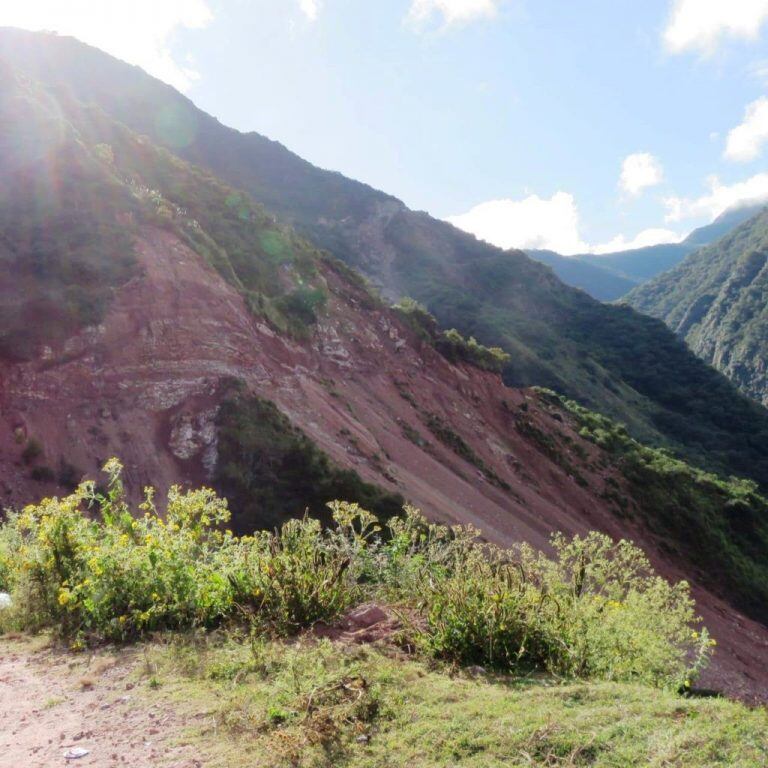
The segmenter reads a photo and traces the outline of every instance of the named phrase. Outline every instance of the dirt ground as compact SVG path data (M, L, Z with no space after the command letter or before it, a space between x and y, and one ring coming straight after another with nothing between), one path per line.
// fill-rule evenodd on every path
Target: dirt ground
M183 744L184 721L162 697L154 692L146 679L138 683L136 672L143 664L139 653L123 652L120 657L75 657L26 641L0 640L0 768L53 768L60 766L112 768L122 766L134 768L196 768L202 765L191 747ZM88 749L88 755L75 759L65 759L64 754L75 748Z

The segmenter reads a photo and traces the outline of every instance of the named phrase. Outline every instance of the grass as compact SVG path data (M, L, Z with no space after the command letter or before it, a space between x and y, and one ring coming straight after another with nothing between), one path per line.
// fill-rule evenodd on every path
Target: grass
M763 736L768 726L768 712L725 700L684 698L639 686L613 683L564 683L548 678L517 680L501 675L471 675L406 656L392 649L343 645L305 639L287 645L281 642L250 643L223 634L181 638L149 647L148 654L163 691L176 708L197 715L196 726L183 735L204 758L207 766L270 766L376 768L407 765L421 768L519 766L647 766L693 768L764 766L768 760L768 747Z

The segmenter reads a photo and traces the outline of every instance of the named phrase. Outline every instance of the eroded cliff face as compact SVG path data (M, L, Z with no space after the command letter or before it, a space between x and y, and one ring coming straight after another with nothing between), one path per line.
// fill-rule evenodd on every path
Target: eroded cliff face
M232 380L242 381L251 393L271 400L337 464L355 469L364 479L399 493L436 519L480 525L489 538L502 542L523 538L543 546L552 528L575 531L612 525L611 503L600 498L606 489L595 446L579 438L563 418L538 408L535 393L505 388L496 374L449 362L400 323L396 315L327 266L325 275L331 299L306 342L281 334L247 310L242 296L170 231L143 226L136 239L138 274L118 290L101 324L85 328L59 344L40 345L31 361L1 363L2 443L0 462L3 504L17 505L62 488L41 467L49 467L57 480L64 466L94 477L104 459L116 454L125 462L127 483L135 494L146 484L212 483L217 463L217 408ZM522 423L558 438L558 454L533 441ZM43 453L30 457L24 448L33 440Z

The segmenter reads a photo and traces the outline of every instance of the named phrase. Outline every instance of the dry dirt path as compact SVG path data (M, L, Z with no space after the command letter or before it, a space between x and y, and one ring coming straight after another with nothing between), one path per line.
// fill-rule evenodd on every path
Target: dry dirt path
M136 671L142 663L140 653L123 652L120 657L74 657L29 642L0 639L0 768L54 768L58 766L118 768L129 766L133 768L197 768L202 765L191 747L183 745L184 721L160 695L155 696L145 682L136 684ZM78 759L65 759L64 754L74 748L89 750L88 754Z

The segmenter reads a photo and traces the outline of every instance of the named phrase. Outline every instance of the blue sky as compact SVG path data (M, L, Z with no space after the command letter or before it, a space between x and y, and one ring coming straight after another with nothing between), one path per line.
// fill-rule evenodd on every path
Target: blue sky
M742 199L768 198L768 47L768 0L161 0L30 0L20 3L0 1L0 23L70 33L145 68L184 91L201 107L237 129L254 130L278 140L312 162L366 182L502 246L553 247L563 252L598 250L675 239Z

